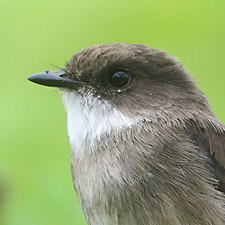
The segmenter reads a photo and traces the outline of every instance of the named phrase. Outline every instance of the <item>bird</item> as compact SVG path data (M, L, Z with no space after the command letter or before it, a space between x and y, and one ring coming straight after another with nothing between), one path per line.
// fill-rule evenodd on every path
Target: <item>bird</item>
M140 44L113 43L88 47L73 55L71 59L64 68L56 72L47 71L30 76L28 80L41 85L59 88L67 114L67 126L69 139L71 146L71 170L74 187L88 225L225 225L225 126L214 114L205 94L198 87L196 81L179 60L163 51Z

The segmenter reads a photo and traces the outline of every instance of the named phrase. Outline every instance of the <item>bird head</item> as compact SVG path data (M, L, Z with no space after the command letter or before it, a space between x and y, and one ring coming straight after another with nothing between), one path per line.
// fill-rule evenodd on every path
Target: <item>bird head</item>
M102 105L102 111L106 108L116 109L123 114L131 118L147 118L153 121L160 119L162 115L172 117L176 116L178 117L185 112L188 113L207 111L210 113L208 103L204 95L197 87L195 82L178 60L162 51L151 48L144 45L124 44L105 44L107 45L95 46L83 50L73 56L69 63L67 63L66 68L58 72L50 72L48 71L34 75L28 78L31 81L43 85L59 87L65 95L64 99L69 98L75 100L73 95L80 95L92 110L98 105Z

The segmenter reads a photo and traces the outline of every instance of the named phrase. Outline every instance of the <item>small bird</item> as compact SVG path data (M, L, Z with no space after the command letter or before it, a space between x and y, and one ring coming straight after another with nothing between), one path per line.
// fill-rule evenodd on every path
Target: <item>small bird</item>
M71 168L74 186L87 221L88 225L225 225L225 125L216 118L206 97L197 86L195 81L178 60L164 52L144 45L130 44L106 44L87 48L74 55L65 68L57 72L48 71L30 76L28 80L43 85L57 87L61 90L68 120L67 124L71 150Z

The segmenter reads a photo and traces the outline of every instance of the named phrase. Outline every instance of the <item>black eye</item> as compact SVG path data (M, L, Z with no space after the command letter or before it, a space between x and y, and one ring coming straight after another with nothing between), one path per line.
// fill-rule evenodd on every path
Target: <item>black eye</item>
M109 75L108 80L108 82L113 88L120 89L127 87L130 84L131 80L131 73L129 71L125 71L119 70L121 71L117 71Z

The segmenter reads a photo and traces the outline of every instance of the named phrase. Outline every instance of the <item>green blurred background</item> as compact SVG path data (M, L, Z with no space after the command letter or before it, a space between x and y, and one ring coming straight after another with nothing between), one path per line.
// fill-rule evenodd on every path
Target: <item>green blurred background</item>
M90 45L117 42L146 44L153 47L163 49L176 56L181 60L197 80L201 88L207 95L215 112L221 120L225 123L225 109L224 105L225 89L225 0L150 0L146 1L114 0L63 0L41 0L37 1L21 0L0 0L0 73L1 79L0 152L0 225L59 225L66 224L85 225L85 220L73 189L70 172L70 148L67 135L66 124L66 115L63 108L60 95L56 89L38 86L27 81L26 78L31 74L47 70L57 70L56 66L63 67L73 54L81 49Z

